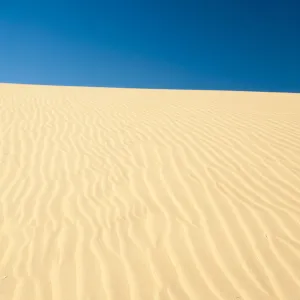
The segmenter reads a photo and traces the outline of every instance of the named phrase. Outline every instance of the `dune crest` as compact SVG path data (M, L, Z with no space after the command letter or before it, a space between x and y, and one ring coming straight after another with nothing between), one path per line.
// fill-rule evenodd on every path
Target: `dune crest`
M201 299L232 300L300 300L300 94L208 91L182 91L65 87L0 84L0 299L11 300L94 300L98 299L117 300L197 300Z

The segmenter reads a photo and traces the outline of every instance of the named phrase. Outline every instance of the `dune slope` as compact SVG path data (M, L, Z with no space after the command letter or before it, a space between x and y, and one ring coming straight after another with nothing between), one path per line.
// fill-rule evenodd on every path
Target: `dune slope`
M209 91L175 91L39 86L0 84L0 299L11 300L97 300L167 300L232 299L249 300L300 300L300 95L290 94Z

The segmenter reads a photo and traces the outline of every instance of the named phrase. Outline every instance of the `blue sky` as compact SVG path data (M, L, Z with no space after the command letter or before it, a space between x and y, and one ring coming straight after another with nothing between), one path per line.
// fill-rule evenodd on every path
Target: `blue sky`
M154 88L240 90L300 92L300 4L295 1L258 0L248 1L203 1L199 0L171 1L160 0L144 1L123 1L119 0L101 1L74 1L53 0L48 3L41 1L20 1L1 1L0 14L0 82L65 85Z

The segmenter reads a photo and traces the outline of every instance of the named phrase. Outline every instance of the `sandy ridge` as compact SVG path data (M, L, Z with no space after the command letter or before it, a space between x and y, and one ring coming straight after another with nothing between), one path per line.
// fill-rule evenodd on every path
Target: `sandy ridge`
M0 84L0 299L25 300L38 299L88 299L150 299L190 299L297 300L300 296L300 96L295 94L206 91L177 91L40 86Z

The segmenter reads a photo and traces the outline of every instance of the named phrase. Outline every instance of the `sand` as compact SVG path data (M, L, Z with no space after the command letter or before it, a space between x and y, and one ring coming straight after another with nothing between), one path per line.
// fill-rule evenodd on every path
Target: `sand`
M209 91L182 91L65 87L0 84L0 300L128 300L207 299L226 300L300 300L300 94Z

